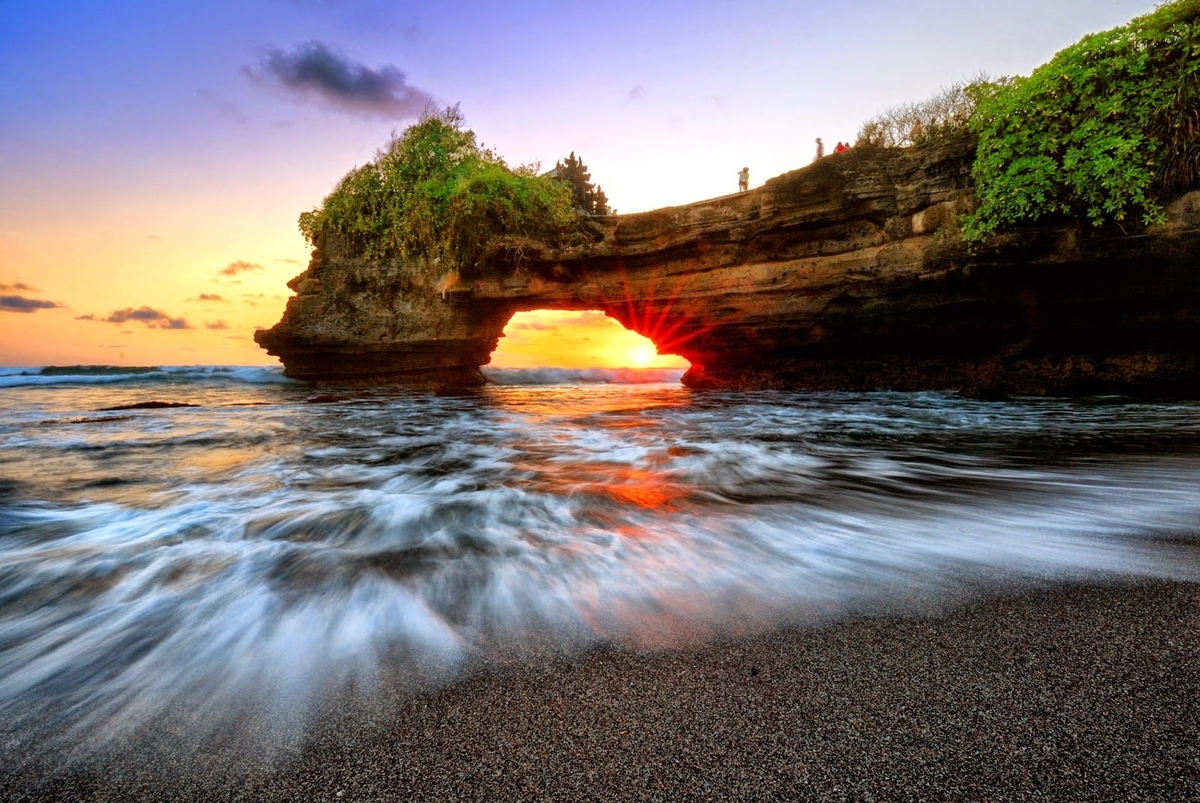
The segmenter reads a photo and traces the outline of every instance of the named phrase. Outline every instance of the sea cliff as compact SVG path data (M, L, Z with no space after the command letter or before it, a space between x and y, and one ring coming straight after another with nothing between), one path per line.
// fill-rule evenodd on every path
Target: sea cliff
M1064 218L1013 228L970 251L957 237L955 218L974 207L972 138L963 136L916 148L858 148L771 179L750 192L650 212L589 219L586 241L565 249L511 240L468 273L439 273L435 266L365 259L334 238L317 241L308 269L288 284L296 293L276 327L255 333L256 341L284 363L286 375L328 384L396 382L421 386L458 386L482 383L480 372L514 312L535 309L599 309L693 364L682 381L692 387L731 388L954 390L972 395L1105 393L1200 395L1200 190L1187 193L1168 206L1167 223L1146 229L1094 229L1085 222Z

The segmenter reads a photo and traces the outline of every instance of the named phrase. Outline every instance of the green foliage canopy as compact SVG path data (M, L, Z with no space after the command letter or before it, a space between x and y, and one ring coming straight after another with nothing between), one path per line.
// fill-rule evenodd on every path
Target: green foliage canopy
M1084 216L1097 226L1139 216L1145 224L1162 220L1161 199L1171 192L1193 185L1200 175L1200 0L1173 0L1122 27L1088 36L1062 51L1028 77L973 85L978 102L970 123L979 140L974 172L979 209L963 221L963 236L969 242L979 242L1004 225L1058 213Z
M332 234L344 238L367 258L395 257L441 265L442 269L468 269L484 258L505 238L524 238L553 243L568 235L575 224L570 188L561 182L537 176L535 167L508 168L503 160L477 143L475 133L466 127L457 105L437 111L429 111L377 153L374 161L350 171L317 209L300 214L299 229L311 245Z

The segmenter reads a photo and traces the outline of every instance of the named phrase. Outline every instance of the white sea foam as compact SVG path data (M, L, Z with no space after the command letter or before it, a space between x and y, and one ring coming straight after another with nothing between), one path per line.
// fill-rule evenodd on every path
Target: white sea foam
M809 622L885 603L1014 581L1111 576L1197 577L1196 567L1162 545L1169 539L1196 539L1200 515L1200 405L1135 405L1098 401L972 402L935 394L811 395L694 393L678 385L493 385L476 394L441 396L363 392L335 405L305 405L306 392L288 384L245 385L216 368L211 372L256 403L114 416L79 415L96 400L95 391L71 386L28 393L57 416L11 403L0 409L0 431L8 448L0 465L0 717L12 738L62 738L70 747L137 731L153 721L224 737L236 724L262 734L302 729L327 694L352 689L369 696L378 683L436 684L473 659L613 639L646 647L684 643L725 629Z

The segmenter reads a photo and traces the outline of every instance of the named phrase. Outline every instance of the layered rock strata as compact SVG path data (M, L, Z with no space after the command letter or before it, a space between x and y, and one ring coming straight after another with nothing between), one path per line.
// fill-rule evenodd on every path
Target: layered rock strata
M295 292L279 325L256 334L256 341L283 361L287 375L326 383L394 381L419 385L468 385L482 381L480 372L514 312L537 309L599 309L693 364L683 381L693 387L825 389L951 389L973 394L1119 393L1200 395L1200 191L1172 203L1167 224L1136 233L1102 231L1068 219L1017 228L970 252L955 235L954 219L975 203L970 176L974 143L965 138L916 149L855 149L775 178L749 192L653 212L591 219L591 242L562 250L511 242L469 275L439 274L435 266L364 260L338 242L319 242L308 270L288 284Z

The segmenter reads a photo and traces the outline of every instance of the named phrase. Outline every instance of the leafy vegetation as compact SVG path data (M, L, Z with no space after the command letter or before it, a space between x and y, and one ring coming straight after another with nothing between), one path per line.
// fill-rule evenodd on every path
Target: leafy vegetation
M368 258L400 258L438 266L438 271L470 269L507 239L559 242L576 226L571 189L564 183L536 176L536 165L509 169L501 158L478 144L475 133L466 127L457 106L427 111L419 120L377 153L374 161L350 171L324 201L322 207L300 214L299 228L311 245L330 235L340 236Z
M979 84L968 89L978 102L969 124L979 139L974 175L980 207L963 221L963 236L969 242L979 242L1004 225L1059 213L1083 216L1098 226L1139 217L1144 224L1162 220L1161 201L1171 193L1195 184L1200 176L1200 0L1173 0L1122 27L1087 36L1026 77Z
M554 177L567 183L572 190L575 207L586 215L606 215L610 213L607 198L602 189L590 182L591 175L581 158L577 158L572 150L567 159L556 163Z
M976 87L989 82L987 76L981 74L968 82L958 83L943 89L927 100L894 107L867 121L861 126L856 139L856 146L903 147L922 144L953 133L967 131L976 106Z

